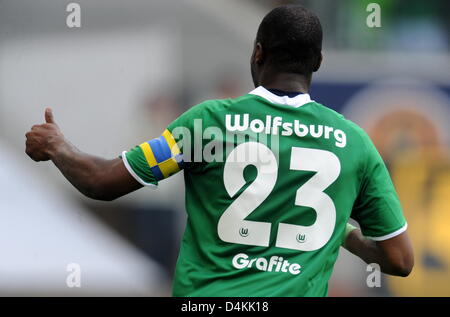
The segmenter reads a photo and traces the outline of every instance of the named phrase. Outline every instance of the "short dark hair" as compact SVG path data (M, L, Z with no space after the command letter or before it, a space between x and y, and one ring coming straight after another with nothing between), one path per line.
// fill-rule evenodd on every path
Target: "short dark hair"
M268 63L278 71L308 75L318 70L321 60L322 40L323 36L321 24L318 17L313 13L300 5L288 5L275 8L265 16L259 27L256 39L261 45Z

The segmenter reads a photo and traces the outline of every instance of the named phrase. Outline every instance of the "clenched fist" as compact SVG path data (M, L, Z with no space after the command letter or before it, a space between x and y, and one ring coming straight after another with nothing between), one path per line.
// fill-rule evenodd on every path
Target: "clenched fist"
M25 153L29 156L35 161L45 161L50 160L50 156L51 152L55 150L59 144L64 143L64 137L61 132L58 126L54 121L52 110L50 108L46 108L45 113L45 119L46 123L39 125L34 125L29 132L26 133L26 148Z

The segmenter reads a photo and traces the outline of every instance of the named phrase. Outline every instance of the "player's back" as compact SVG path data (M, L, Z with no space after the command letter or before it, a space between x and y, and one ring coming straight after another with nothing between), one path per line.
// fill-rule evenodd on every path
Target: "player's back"
M407 229L397 195L385 165L373 144L363 130L337 113L311 100L308 94L289 96L260 87L247 95L236 99L207 101L190 109L169 125L160 138L146 142L123 154L125 166L140 184L153 186L183 168L185 172L187 223L177 264L173 290L175 296L323 296L327 294L327 284L342 241L347 221L350 216L358 221L363 234L376 240L390 239Z
M366 149L360 129L337 113L309 99L309 95L305 94L294 97L278 96L261 87L251 93L238 99L208 101L193 108L168 127L178 141L186 137L186 129L191 132L192 141L189 147L184 144L186 196L188 221L177 266L173 295L210 296L315 296L326 295L327 283L337 256L346 224L360 189Z

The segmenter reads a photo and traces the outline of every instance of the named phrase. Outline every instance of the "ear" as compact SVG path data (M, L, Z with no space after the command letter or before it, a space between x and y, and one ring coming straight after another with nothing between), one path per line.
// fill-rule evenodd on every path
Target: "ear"
M262 45L258 42L255 44L254 51L254 57L253 57L255 64L261 65L262 64L263 64L265 56L264 57L264 53Z
M321 52L319 60L316 66L313 71L313 72L317 72L321 66L323 59L323 55Z

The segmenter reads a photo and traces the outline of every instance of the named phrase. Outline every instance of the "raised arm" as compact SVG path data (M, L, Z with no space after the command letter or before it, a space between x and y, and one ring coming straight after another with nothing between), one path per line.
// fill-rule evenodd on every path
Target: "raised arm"
M383 273L392 275L405 277L409 275L412 270L414 264L414 260L412 246L408 235L406 231L390 239L382 241L374 241L364 237L359 229L355 228L347 233L343 246L346 249L363 260L367 263L375 263L379 265Z
M52 160L53 162L70 183L86 196L98 200L110 201L143 187L130 174L120 158L108 160L97 157L81 152L66 139L55 122L51 108L45 109L45 119L46 123L39 125L35 125L26 135L26 152L35 162Z

